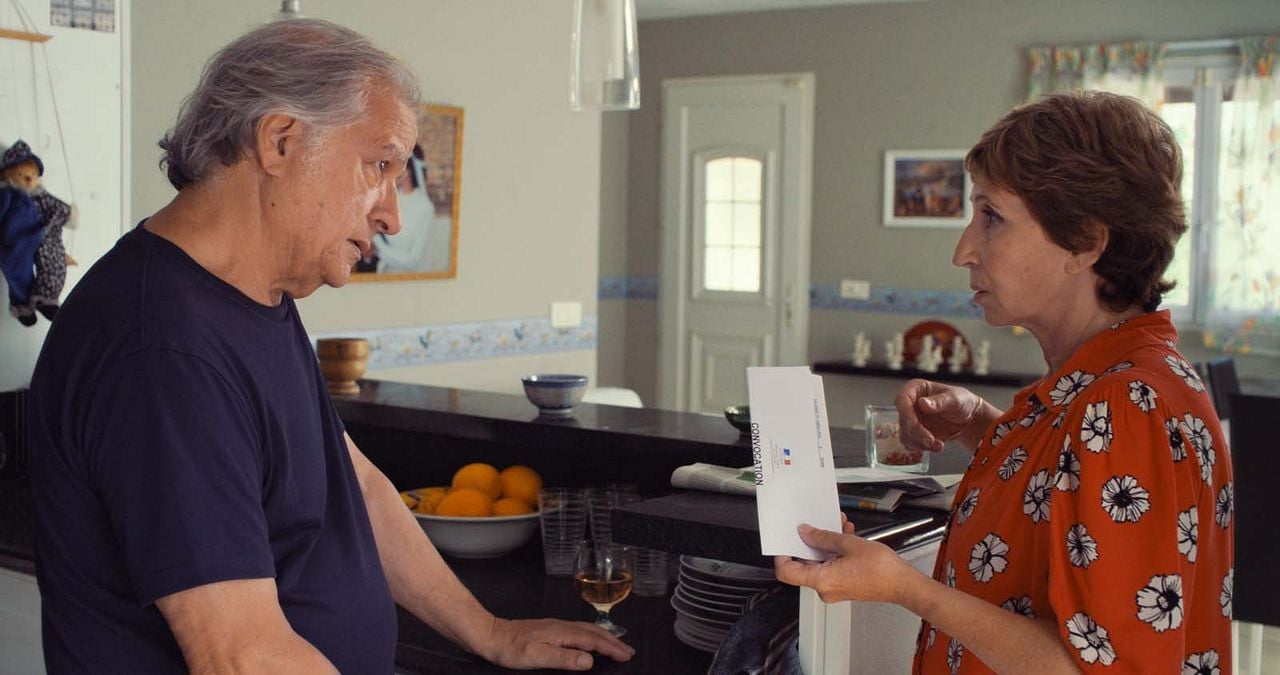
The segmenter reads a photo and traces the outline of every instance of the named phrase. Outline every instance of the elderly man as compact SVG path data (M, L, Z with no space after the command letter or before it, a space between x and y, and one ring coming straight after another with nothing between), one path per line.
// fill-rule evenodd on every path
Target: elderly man
M301 20L268 25L239 38L213 58L163 146L169 179L179 191L175 199L127 235L90 270L67 300L47 338L33 378L31 420L37 568L43 600L44 644L49 672L391 673L397 632L393 601L469 650L505 667L587 669L593 651L625 661L634 651L592 624L546 620L510 621L493 617L460 584L404 507L389 480L352 444L330 402L294 302L324 285L341 286L376 234L400 230L396 183L416 139L416 83L407 68L353 32L325 22Z

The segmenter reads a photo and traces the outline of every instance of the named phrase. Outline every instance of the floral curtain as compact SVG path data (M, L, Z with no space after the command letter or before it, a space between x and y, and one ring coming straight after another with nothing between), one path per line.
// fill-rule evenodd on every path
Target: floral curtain
M1029 74L1027 100L1032 101L1044 94L1054 91L1096 89L1134 96L1146 102L1154 109L1158 109L1163 101L1162 71L1166 47L1163 43L1135 42L1073 46L1037 46L1028 49Z
M1222 108L1222 145L1219 162L1219 208L1215 234L1210 300L1206 321L1214 336L1210 341L1229 351L1248 352L1254 339L1265 336L1280 337L1280 72L1278 36L1240 39L1241 69Z

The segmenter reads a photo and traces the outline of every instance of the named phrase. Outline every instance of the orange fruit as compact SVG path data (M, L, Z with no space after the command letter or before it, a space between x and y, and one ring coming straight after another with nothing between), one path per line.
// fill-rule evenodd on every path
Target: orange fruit
M420 513L430 514L435 513L436 509L448 492L449 488L436 486L436 487L421 488L413 492L417 495L418 503L414 510Z
M529 467L521 465L514 465L502 470L500 477L503 497L518 499L534 508L538 503L538 494L542 487L542 480L538 473Z
M440 502L435 509L435 515L443 516L468 517L484 517L493 515L494 500L488 494L472 488L459 488L450 491Z
M528 514L533 512L533 507L524 501L520 499L509 497L504 497L493 504L493 516L510 516Z
M409 509L413 510L419 503L419 499L415 492L409 491L403 491L399 493L403 502Z
M496 500L502 494L502 485L497 469L491 465L484 463L472 463L461 468L453 475L452 486L455 490L461 488L469 488L477 490L488 495L491 500Z

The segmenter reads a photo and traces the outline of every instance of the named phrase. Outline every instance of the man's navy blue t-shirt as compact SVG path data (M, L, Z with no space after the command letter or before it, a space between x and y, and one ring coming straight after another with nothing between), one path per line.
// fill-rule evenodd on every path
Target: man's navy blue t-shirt
M42 599L44 649L49 672L159 673L186 672L184 659L155 601L173 593L217 581L274 578L281 607L292 628L346 673L391 673L397 628L395 612L339 420L329 398L310 342L289 297L274 307L262 306L205 270L179 248L140 226L125 236L81 280L60 310L39 357L31 388L30 429L37 573Z

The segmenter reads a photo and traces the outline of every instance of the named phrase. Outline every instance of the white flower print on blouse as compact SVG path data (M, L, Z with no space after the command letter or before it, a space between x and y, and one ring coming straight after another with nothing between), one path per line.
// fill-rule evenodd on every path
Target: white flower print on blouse
M1095 376L1080 370L1076 370L1071 373L1063 376L1058 380L1050 394L1052 404L1056 406L1068 405L1077 395L1095 380Z
M926 645L926 649L931 649L935 642L937 632L936 628L931 626L927 637Z
M1084 524L1078 523L1069 528L1066 539L1066 544L1071 564L1077 567L1086 568L1099 558L1097 540L1089 535Z
M1079 459L1071 449L1070 443L1072 439L1068 436L1064 438L1063 447L1058 458L1057 469L1055 477L1055 485L1057 489L1065 491L1075 491L1079 488L1080 482L1081 465Z
M1189 413L1185 413L1180 429L1185 437L1199 457L1202 480L1207 484L1211 484L1213 467L1216 459L1212 436L1203 420Z
M1029 396L1030 412L1019 421L1019 425L1025 428L1033 425L1047 410L1036 395Z
M944 576L946 585L951 588L956 588L956 574L955 569L951 561L949 559L946 564Z
M1133 476L1127 475L1122 477L1114 476L1105 483L1102 488L1101 504L1115 522L1137 522L1150 508L1149 495L1148 491L1140 485Z
M1080 431L1080 440L1089 451L1096 453L1108 451L1114 434L1112 426L1108 402L1104 401L1087 404Z
M1024 493L1023 506L1023 511L1036 523L1049 520L1050 506L1052 492L1048 469L1043 469L1031 477Z
M968 492L957 508L957 512L956 519L958 524L963 524L972 514L976 508L981 491L981 488L974 488Z
M1233 512L1233 484L1227 483L1218 493L1215 503L1215 521L1220 528L1226 529L1231 523Z
M1078 649L1082 660L1090 664L1099 662L1108 666L1116 661L1117 653L1109 641L1107 630L1098 624L1085 613L1076 613L1066 623L1069 632L1068 639L1072 646Z
M1177 574L1153 576L1146 586L1142 587L1136 594L1137 614L1139 619L1151 625L1157 633L1179 628L1182 624L1183 612L1181 576Z
M1187 456L1185 445L1185 439L1182 433L1180 424L1177 417L1166 419L1165 426L1168 434L1173 462L1179 462L1185 460Z
M1055 429L1060 428L1065 420L1066 415L1066 411L1064 410L1057 415L1051 425Z
M1198 375L1192 366L1184 360L1173 355L1165 355L1164 359L1172 372L1183 379L1186 384L1194 391L1199 392L1203 392L1205 388Z
M999 477L1003 480L1009 480L1023 465L1028 455L1023 447L1019 446L1013 450L1010 454L1002 463L998 471Z
M1178 514L1177 527L1177 539L1179 552L1187 557L1188 562L1194 563L1196 559L1198 536L1198 510L1194 505L1187 510Z
M1030 618L1035 618L1031 598L1027 594L1016 598L1010 598L1000 605L1005 610Z
M1015 421L1010 420L996 426L994 430L989 444L993 447L998 446L1003 439L1004 435L1016 425Z
M1154 409L1158 394L1145 383L1140 380L1134 380L1129 383L1129 400L1139 408L1144 413L1149 412Z
M1133 367L1133 363L1129 361L1121 361L1111 366L1102 373L1104 375L1125 371Z
M950 669L952 675L956 675L959 670L963 653L962 644L956 639L952 638L948 644L947 659L947 663Z
M1221 609L1224 617L1231 618L1232 614L1233 590L1233 575L1234 569L1230 568L1224 577L1219 599Z
M983 540L975 544L971 552L968 568L975 579L982 584L991 580L995 575L1004 571L1008 565L1007 554L1010 548L996 533L989 533Z
M1114 331L1115 330L1127 323L1128 319L1122 319L1110 325L1109 328Z
M1221 675L1219 664L1219 656L1215 650L1211 649L1204 652L1191 654L1187 659L1182 666L1181 675Z

